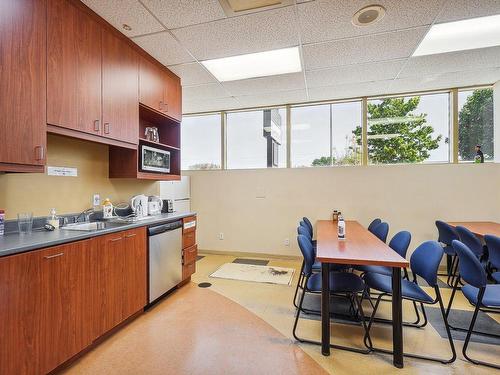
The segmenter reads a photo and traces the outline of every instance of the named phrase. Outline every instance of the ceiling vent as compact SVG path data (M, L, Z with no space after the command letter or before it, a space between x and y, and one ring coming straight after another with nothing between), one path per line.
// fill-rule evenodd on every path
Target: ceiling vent
M355 13L352 19L352 23L357 26L366 26L371 25L381 20L385 15L386 11L384 7L380 5L371 5L361 9Z
M239 15L277 8L294 4L293 0L219 0L219 4L220 3L227 17L231 17Z

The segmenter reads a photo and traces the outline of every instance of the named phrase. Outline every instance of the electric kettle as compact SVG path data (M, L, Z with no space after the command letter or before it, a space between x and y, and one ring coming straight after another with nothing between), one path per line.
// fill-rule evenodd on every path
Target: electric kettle
M148 196L144 195L140 194L142 195L137 195L131 198L130 202L130 206L136 217L144 217L148 216Z

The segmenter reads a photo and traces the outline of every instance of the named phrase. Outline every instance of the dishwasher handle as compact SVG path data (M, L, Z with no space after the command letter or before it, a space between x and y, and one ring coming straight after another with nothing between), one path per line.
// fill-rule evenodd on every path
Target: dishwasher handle
M173 222L159 225L151 227L148 228L148 235L151 236L157 235L165 232L177 229L182 227L182 220L180 220Z

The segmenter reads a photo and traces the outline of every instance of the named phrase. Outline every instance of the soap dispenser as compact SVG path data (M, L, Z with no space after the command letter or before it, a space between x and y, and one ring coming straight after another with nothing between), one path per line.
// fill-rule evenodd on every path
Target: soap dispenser
M106 198L103 204L103 218L105 219L109 219L113 217L113 213L114 209L112 204L109 198Z
M59 228L60 224L59 223L59 219L56 214L56 209L54 208L53 207L50 211L50 215L47 220L47 223L51 225L56 229Z

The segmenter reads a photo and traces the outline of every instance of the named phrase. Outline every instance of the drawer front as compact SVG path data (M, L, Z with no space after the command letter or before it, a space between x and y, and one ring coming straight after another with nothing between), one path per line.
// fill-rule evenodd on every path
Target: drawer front
M195 273L196 269L196 262L194 262L190 264L183 265L183 280L187 279L188 278L193 274Z
M193 230L192 232L184 233L183 236L183 243L182 248L185 249L192 246L196 244L196 234Z
M195 215L190 217L187 217L183 219L183 233L195 232L197 224Z
M196 261L197 254L197 246L195 245L193 246L192 246L183 250L183 264L187 264L185 265L192 263Z

